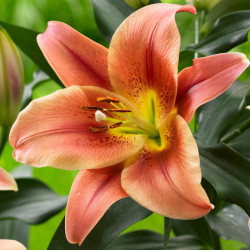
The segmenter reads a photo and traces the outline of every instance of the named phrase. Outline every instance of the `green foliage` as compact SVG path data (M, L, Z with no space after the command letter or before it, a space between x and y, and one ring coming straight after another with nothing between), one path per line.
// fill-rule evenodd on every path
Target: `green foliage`
M11 219L13 220L4 220L0 221L0 239L12 239L16 240L20 242L25 246L28 247L29 235L30 230L29 229L29 225L21 221Z
M249 112L244 109L249 102L249 98L246 94L250 85L236 82L227 92L210 103L203 106L197 114L197 122L199 129L196 134L200 149L202 172L204 177L209 183L205 187L210 196L210 190L217 197L209 197L217 207L207 218L194 221L175 221L173 226L176 237L170 239L168 249L220 249L219 239L217 235L249 244L247 236L247 216L245 212L234 205L225 205L225 200L239 205L250 214L249 205L250 186L248 181L250 166L249 162L250 152L248 139L250 135L249 118ZM47 21L52 20L64 21L92 39L106 46L119 24L130 14L134 11L122 0L69 0L40 1L32 0L19 1L15 0L0 1L0 15L1 23L8 31L15 42L24 52L24 63L26 70L27 82L30 82L37 64L48 76L40 72L35 74L31 83L26 86L23 101L23 108L33 99L49 94L60 88L60 81L45 60L36 43L36 35L45 30ZM163 249L163 236L155 232L139 230L146 228L161 231L163 227L163 221L161 217L150 212L128 199L124 199L112 206L89 235L81 248L70 244L65 240L64 223L60 225L50 244L49 249L102 249L106 246L105 250L122 249ZM204 39L196 45L188 46L194 43L194 16L186 13L180 13L176 15L177 24L182 38L179 71L186 67L191 66L194 52L200 52L200 56L225 52L246 41L249 28L249 0L222 0L209 13L202 30ZM12 192L0 192L0 218L5 218L0 224L0 238L14 238L27 245L28 226L22 222L6 219L14 217L30 223L39 223L46 220L59 211L65 206L66 198L59 196L39 181L30 179L18 179L20 192L16 194ZM66 171L50 168L34 169L34 176L42 180L60 195L67 195L77 171ZM42 250L46 248L57 226L66 212L62 212L45 223L30 228L30 250ZM1 165L10 170L18 164L11 157L12 149L7 143L1 157ZM249 55L249 42L235 48L235 51L240 51ZM7 209L2 204L1 199L7 199L8 194L11 209ZM224 249L239 249L240 245L228 245L223 241ZM163 2L179 4L185 4L185 0L164 0ZM24 199L32 203L24 203L21 209L16 202ZM140 229L117 237L124 229L129 230ZM249 70L241 77L246 82L249 78ZM46 200L38 200L43 196ZM160 1L150 1L151 4ZM215 190L209 186L210 182ZM27 55L34 63L28 60ZM140 221L148 216L146 220ZM236 229L239 234L235 234ZM23 28L16 25L27 27Z
M45 221L52 216L56 214L60 211L65 207L67 201L67 197L63 197L59 196L44 184L42 182L35 179L27 178L21 178L16 180L18 185L19 190L18 192L8 191L2 191L0 194L0 219L18 219L24 222L32 224L36 224L41 223Z
M207 220L212 229L225 239L230 239L237 240L246 244L250 246L249 230L248 226L246 222L249 220L249 216L239 207L235 205L227 205L219 212L215 215L214 214L210 214L207 216Z
M157 233L153 231L142 230L140 231L135 231L122 235L114 240L111 244L107 246L104 250L126 250L130 249L137 250L160 250L164 249L163 242L164 238L163 235ZM179 236L174 238L170 238L168 244L167 249L172 250L204 250L209 249L204 246L200 240L193 236L184 235L186 236Z
M110 207L102 218L93 229L86 238L81 246L81 247L68 243L65 237L65 223L63 219L49 246L48 250L53 250L57 247L62 250L81 249L89 250L96 249L102 249L112 240L117 236L125 229L136 222L141 220L149 216L152 212L142 207L135 202L130 198L123 198L115 203Z
M107 42L111 42L110 41L115 31L122 22L126 17L133 13L134 9L128 5L123 1L109 0L101 0L103 1L95 0L91 0L94 10L97 24L104 37Z
M209 13L205 24L202 29L203 34L206 34L216 21L219 18L229 13L242 10L250 10L250 1L248 0L236 0L238 1L232 0L222 0L216 5L215 5Z
M178 220L174 220L173 224L173 228L175 235L179 236L182 235L192 235L198 238L205 245L209 246L213 249L217 249L217 250L221 249L219 238L212 230L209 226L205 218L200 218L202 219L198 219L189 221Z
M250 164L249 160L245 158L240 154L224 144L221 143L216 145L205 146L198 144L199 148L201 163L202 173L204 178L210 182L216 190L221 199L226 201L231 202L240 206L250 215L250 185L249 181L250 167L249 169Z
M187 48L192 49L197 51L205 55L210 55L223 52L226 52L238 45L247 41L247 37L250 26L250 10L248 11L244 11L234 12L224 16L218 19L210 32L207 37L197 44L192 45Z

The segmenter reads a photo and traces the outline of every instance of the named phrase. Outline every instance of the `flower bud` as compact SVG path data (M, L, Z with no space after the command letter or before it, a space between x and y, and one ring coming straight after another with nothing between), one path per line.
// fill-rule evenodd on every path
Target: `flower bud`
M130 6L135 9L138 9L145 6L149 3L149 0L125 0L126 3Z
M221 1L222 0L186 0L187 3L193 5L194 5L197 10L206 10L204 11L209 12L217 3Z
M7 127L11 126L14 121L15 120L20 108L23 90L24 84L24 75L22 62L19 54L17 49L15 45L5 30L0 26L0 127Z

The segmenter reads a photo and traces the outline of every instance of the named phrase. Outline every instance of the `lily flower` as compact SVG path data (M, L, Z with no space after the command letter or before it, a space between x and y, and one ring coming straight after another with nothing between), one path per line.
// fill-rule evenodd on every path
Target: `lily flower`
M195 14L195 7L188 5L184 6L168 4L155 4L140 9L127 18L116 31L108 49L98 44L61 22L50 22L46 31L38 37L38 43L46 58L66 87L51 94L33 101L27 108L20 113L11 131L10 142L14 150L13 156L18 161L38 167L49 166L62 169L72 170L80 169L71 189L66 211L66 236L69 242L81 244L88 234L112 204L123 197L129 196L147 209L164 216L179 219L194 219L206 215L213 207L201 185L201 173L199 155L197 145L188 125L197 107L213 99L225 91L250 63L243 54L237 53L220 54L194 60L194 66L185 69L178 75L178 63L180 44L180 37L175 20L175 13L185 11Z
M17 183L16 182L13 178L7 171L0 167L0 189L1 191L5 190L9 190L18 191Z

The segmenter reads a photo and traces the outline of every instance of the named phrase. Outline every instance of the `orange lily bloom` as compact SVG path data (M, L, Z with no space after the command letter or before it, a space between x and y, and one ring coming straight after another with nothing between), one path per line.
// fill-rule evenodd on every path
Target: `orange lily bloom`
M16 181L15 181L9 173L2 168L0 166L0 190L10 190L17 191L18 189Z
M245 56L239 53L220 54L194 60L194 66L185 69L178 75L178 63L180 44L180 37L175 20L175 13L186 11L195 14L195 8L190 5L155 4L143 8L135 12L122 23L113 36L109 50L82 35L64 23L50 22L45 33L38 36L38 43L46 58L66 87L48 96L35 100L24 110L20 113L11 131L10 142L14 149L14 158L18 161L38 167L49 166L68 170L80 169L71 189L66 212L66 235L69 242L81 244L85 238L110 206L119 199L129 196L144 207L163 216L180 219L194 219L206 215L213 207L201 185L201 174L199 156L197 145L188 125L197 107L223 93L245 69L250 64Z

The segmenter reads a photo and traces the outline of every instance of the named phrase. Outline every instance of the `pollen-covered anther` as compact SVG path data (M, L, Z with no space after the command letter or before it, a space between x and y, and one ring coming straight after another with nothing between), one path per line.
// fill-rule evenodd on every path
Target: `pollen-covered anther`
M95 111L99 110L103 110L103 108L102 107L88 106L83 106L82 109L88 111L94 111L97 110Z
M111 112L120 112L118 113L125 112L132 112L131 110L127 109L122 109L124 108L118 109L108 109L100 107L92 106L83 106L82 109L88 111L97 111L99 110Z
M101 121L105 120L106 116L106 115L99 110L98 109L95 113L95 119L97 122L101 122Z
M100 127L89 127L89 131L93 133L101 133L107 131L109 129L108 126L104 126Z
M115 112L120 112L118 113L127 112L133 112L131 110L127 109L103 109L104 111Z
M111 129L113 129L121 126L122 124L122 122L118 122L118 123L113 124L108 127Z
M98 97L97 100L99 102L108 102L111 103L109 102L119 103L120 101L118 98L110 96L106 96L104 97Z

